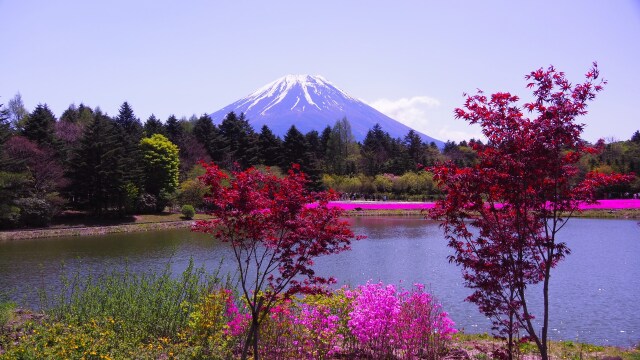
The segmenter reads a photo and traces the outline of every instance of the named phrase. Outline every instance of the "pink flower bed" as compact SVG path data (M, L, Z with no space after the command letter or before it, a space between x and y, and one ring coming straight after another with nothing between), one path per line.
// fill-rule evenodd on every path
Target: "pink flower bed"
M434 203L430 202L382 202L335 201L330 202L330 206L337 207L347 211L356 209L369 210L417 210L430 209L434 207ZM640 209L640 199L618 199L616 200L601 200L594 204L585 204L580 207L581 210L598 209Z

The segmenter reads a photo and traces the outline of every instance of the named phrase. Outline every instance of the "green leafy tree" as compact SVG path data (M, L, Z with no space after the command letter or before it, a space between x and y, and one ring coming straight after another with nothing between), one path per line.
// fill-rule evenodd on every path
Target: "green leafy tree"
M146 192L156 197L157 201L156 211L162 211L167 204L168 197L175 192L179 184L179 174L180 164L178 147L161 134L155 134L150 137L144 138L140 141L140 146L144 160L145 188Z
M326 158L329 171L336 174L351 174L356 172L356 164L359 160L359 152L358 145L355 141L349 122L346 117L337 121L332 129L331 134L327 142L327 154Z
M8 116L11 127L14 131L21 131L27 118L29 114L25 107L20 93L17 93L14 98L10 99L7 105Z

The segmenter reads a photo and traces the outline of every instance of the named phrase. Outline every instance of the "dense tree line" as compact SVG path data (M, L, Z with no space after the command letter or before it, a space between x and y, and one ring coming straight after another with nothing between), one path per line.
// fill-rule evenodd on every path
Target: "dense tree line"
M371 198L428 199L437 194L431 175L418 170L445 161L451 161L462 167L471 165L477 160L474 146L483 144L478 141L447 142L441 151L434 143L426 144L415 131L409 131L404 138L393 138L377 124L369 130L362 142L355 141L348 118L338 119L333 127L328 126L320 132L313 131L303 134L293 125L282 139L265 126L255 131L244 114L229 113L218 125L207 115L179 119L173 115L162 121L152 114L143 124L126 101L122 104L116 116L109 116L99 109L82 104L69 106L58 120L45 103L28 112L18 94L5 105L0 105L0 227L44 226L63 209L87 211L97 215L122 216L128 214L160 211L170 204L204 206L202 198L206 190L196 177L202 173L199 161L214 161L226 170L242 170L252 166L269 167L276 173L286 170L295 162L312 179L311 184L316 190L331 187L354 196ZM630 141L608 143L602 155L582 159L583 172L597 168L603 171L633 172L640 173L640 133L636 132ZM604 194L632 194L640 192L640 180L625 187L606 189Z

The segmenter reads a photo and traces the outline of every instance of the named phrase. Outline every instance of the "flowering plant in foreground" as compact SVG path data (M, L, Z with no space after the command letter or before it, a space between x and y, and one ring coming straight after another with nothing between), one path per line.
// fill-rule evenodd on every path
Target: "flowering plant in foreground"
M329 295L312 295L281 302L272 308L263 325L262 336L259 349L261 357L273 359L323 359L335 357L353 356L378 359L391 357L401 359L440 359L446 350L446 346L452 335L457 332L452 321L430 294L424 292L424 286L417 284L410 290L397 290L395 286L378 283L368 283L353 290L345 289L338 290Z
M442 312L441 305L433 300L430 294L424 292L424 285L416 284L412 290L396 290L395 286L378 283L368 283L347 295L354 298L353 309L350 314L349 327L357 339L361 350L373 357L399 355L403 358L422 358L437 359L445 349L446 340L451 339L451 335L457 332L452 321L446 312Z

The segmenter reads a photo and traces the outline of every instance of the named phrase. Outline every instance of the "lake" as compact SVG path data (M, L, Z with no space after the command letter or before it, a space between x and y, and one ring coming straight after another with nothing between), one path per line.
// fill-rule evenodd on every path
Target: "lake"
M572 219L560 233L561 239L567 242L573 252L552 272L550 338L632 347L640 342L640 227L635 220ZM31 307L38 307L37 287L57 287L64 266L68 273L96 274L127 268L135 272L162 271L170 261L174 272L181 272L192 257L197 265L204 265L210 270L220 269L222 273L235 272L229 247L206 236L185 229L158 232L118 234L84 237L56 238L0 242L0 292L7 292L18 303ZM411 287L414 282L424 283L444 306L459 328L467 332L485 332L490 330L490 323L479 312L475 306L463 301L470 292L463 285L460 269L446 260L451 251L447 246L438 223L415 217L359 217L350 219L355 233L366 235L366 239L354 243L351 251L321 258L316 261L317 274L336 277L340 285L356 286L371 280ZM533 302L534 309L540 309L539 302Z

